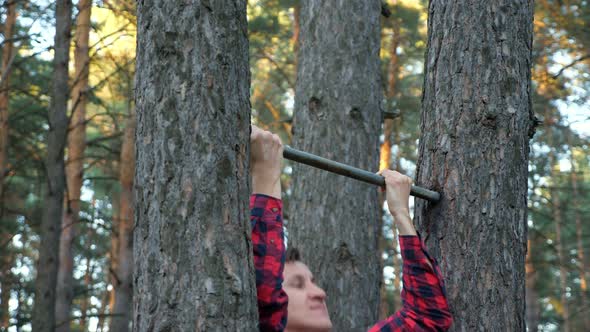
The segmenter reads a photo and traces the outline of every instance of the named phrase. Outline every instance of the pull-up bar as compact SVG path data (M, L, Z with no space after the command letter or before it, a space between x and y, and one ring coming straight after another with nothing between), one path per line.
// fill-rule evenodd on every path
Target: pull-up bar
M384 177L377 174L324 158L305 152L297 150L285 145L283 154L284 158L331 172L379 186L384 187L385 183ZM416 197L422 198L435 203L440 200L440 193L416 186L412 186L410 194Z

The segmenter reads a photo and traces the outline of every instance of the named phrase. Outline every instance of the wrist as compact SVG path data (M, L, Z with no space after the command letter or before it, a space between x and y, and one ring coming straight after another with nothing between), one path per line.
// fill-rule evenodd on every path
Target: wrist
M279 177L274 178L270 178L262 176L260 177L256 176L252 176L252 194L262 194L276 198L281 200L281 185Z
M396 208L391 211L390 212L392 216L396 219L407 219L411 221L410 213L408 208Z
M417 235L416 231L413 225L413 223L409 215L409 213L397 213L399 214L392 215L397 228L398 228L399 235Z

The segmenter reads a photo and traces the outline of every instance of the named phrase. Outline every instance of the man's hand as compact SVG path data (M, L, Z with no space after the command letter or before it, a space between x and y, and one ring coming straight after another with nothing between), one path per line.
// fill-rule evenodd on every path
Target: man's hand
M409 209L409 197L412 183L412 179L398 172L390 170L383 170L378 173L385 178L386 188L386 196L389 210L393 217L400 235L417 235L410 216Z
M252 180L252 189L253 193L263 194L281 199L281 185L280 181L281 169L281 165L283 154L283 146L279 136L268 131L265 131L253 125L251 125L252 130L250 138L251 147L250 154L250 172Z

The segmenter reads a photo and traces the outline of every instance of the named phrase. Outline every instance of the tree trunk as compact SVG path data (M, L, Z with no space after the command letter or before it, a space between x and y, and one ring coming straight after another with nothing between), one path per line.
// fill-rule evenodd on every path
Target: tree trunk
M84 296L81 303L80 308L82 318L80 320L80 328L84 331L88 331L87 323L87 319L89 304L89 296ZM91 289L93 280L92 279L93 268L91 266L91 257L87 257L86 260L87 260L86 265L86 269L84 277L84 287L85 291L89 291ZM89 227L88 235L90 236L90 229Z
M11 297L11 292L15 283L15 276L12 274L11 269L14 263L15 254L7 250L6 252L2 253L2 258L3 269L0 273L1 280L2 284L0 299L0 331L7 330L10 325L10 320L9 301Z
M9 125L8 121L9 115L8 109L10 92L9 87L11 68L11 60L13 57L14 49L12 40L17 16L16 3L15 1L6 2L6 20L3 27L4 42L2 49L2 70L1 75L3 78L0 87L0 223L4 223L6 216L4 212L6 201L4 193L4 189L5 175L8 171L8 137ZM14 256L7 248L13 235L5 229L0 231L0 245L6 245L3 249L4 253L0 254L0 283L1 287L0 306L0 329L8 329L10 322L9 302L14 280L11 270L14 260Z
M138 37L136 86L137 128L137 161L135 181L134 278L134 331L177 331L252 331L257 329L258 321L248 206L249 146L250 115L249 98L249 74L246 4L245 0L192 1L188 6L185 1L155 0L147 2L138 2Z
M584 239L582 218L580 212L581 207L579 201L580 193L578 185L578 182L576 162L574 154L574 148L570 137L568 144L570 148L570 164L571 162L570 178L572 186L572 205L576 227L576 235L578 266L579 271L580 285L581 308L587 308L588 304L587 293L587 279L586 274L588 270L585 256ZM582 319L585 326L590 328L590 318L588 314L584 314Z
M53 84L53 96L49 113L49 129L48 133L46 170L48 184L45 195L40 237L39 258L35 288L35 299L32 324L33 330L37 332L53 331L55 327L55 309L57 273L59 262L59 242L62 220L65 182L64 148L66 144L68 126L67 105L69 92L68 81L68 73L72 4L70 0L57 0L56 5L56 27Z
M391 307L387 295L384 281L381 286L381 310L380 319L383 319L390 315L401 306L399 285L400 269L400 261L397 255L396 243L392 243L385 238L383 232L382 227L383 223L380 223L379 244L379 252L392 251L393 255L392 259L394 271L394 285L395 289L392 295L392 303ZM389 60L387 74L387 85L385 91L385 95L387 99L388 111L392 112L394 109L389 109L398 93L397 85L399 80L399 57L397 53L397 49L400 41L400 23L397 19L393 22L391 39L389 51ZM399 160L392 160L392 136L399 138L399 127L395 125L399 122L399 117L394 119L387 118L383 120L383 128L384 140L380 148L380 155L379 170L387 169L391 169L394 162L397 164ZM385 194L379 195L379 206L382 207L385 201ZM396 242L397 234L396 228L392 225L391 229L393 233L394 242ZM393 6L397 5L397 1L393 0ZM381 211L385 214L385 209ZM383 215L380 220L383 220Z
M135 111L131 105L130 108L124 135L120 158L120 170L119 179L121 186L121 192L118 223L118 261L114 286L114 307L112 307L112 312L115 316L112 317L109 330L125 332L129 330L131 320L132 300L133 290L132 288L133 248L133 182L135 167L134 139L135 135Z
M293 18L293 35L291 39L292 47L293 45L294 63L295 73L297 73L298 61L298 57L300 46L300 33L301 29L300 24L300 19L301 5L299 1L294 4L293 11L294 15Z
M8 164L7 160L8 154L8 133L9 127L8 122L9 112L8 114L9 98L9 86L11 67L10 63L13 56L14 45L12 41L17 16L16 5L17 1L11 1L6 4L7 9L5 22L3 28L4 41L2 49L2 70L1 74L4 78L0 86L0 199L3 199L4 187L4 177L6 173ZM2 216L3 207L0 207L0 219Z
M295 102L294 141L297 148L364 169L376 170L378 166L382 94L379 63L381 2L377 0L365 1L341 1L336 4L325 1L302 1L300 21L301 27L299 61ZM290 213L291 243L301 250L304 260L328 294L327 301L335 331L364 329L376 322L379 314L379 286L382 279L378 249L379 213L377 189L366 184L305 166L294 165L293 195Z
M558 190L555 189L559 175L559 164L554 151L553 129L551 124L546 121L546 128L547 142L549 146L549 156L550 178L555 180L550 187L550 193L552 208L552 212L555 225L555 246L557 251L559 270L559 285L560 299L562 310L562 319L563 323L561 327L561 331L566 332L570 332L570 323L569 306L567 296L567 272L566 265L568 261L565 257L562 234L563 218L561 203ZM545 118L549 120L549 112L545 112Z
M60 243L60 254L56 296L56 332L70 332L70 323L71 307L74 295L74 285L73 270L74 264L72 248L73 242L77 234L77 225L79 221L81 188L83 183L84 157L86 134L85 125L89 68L89 37L92 0L79 0L78 5L77 27L75 34L75 51L74 55L75 69L74 82L71 95L73 105L67 142L67 157L66 170L67 188L65 209L62 224Z
M110 295L113 292L106 289L101 300L101 305L98 316L97 328L96 330L97 332L101 332L105 330L105 328L106 316L105 318L106 309L108 306L108 302Z
M531 242L529 239L525 266L526 278L526 313L527 331L532 332L537 332L540 319L541 308L540 307L539 296L536 290L537 273L533 263L531 246Z
M422 200L416 200L416 224L432 255L440 260L454 321L453 331L525 331L525 264L527 229L527 187L529 140L534 131L534 117L531 105L531 63L533 1L477 1L429 1L428 37L422 105L421 133L416 184L442 192L442 200L434 205Z

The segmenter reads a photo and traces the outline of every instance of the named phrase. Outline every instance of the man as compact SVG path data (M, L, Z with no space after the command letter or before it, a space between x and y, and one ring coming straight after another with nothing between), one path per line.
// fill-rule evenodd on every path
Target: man
M308 331L330 331L332 326L325 302L326 294L316 283L310 270L301 260L297 252L291 248L285 265L286 258L283 235L281 189L280 181L283 147L279 137L271 133L252 126L251 143L251 172L253 193L250 200L252 233L260 325L260 331L285 331L289 332ZM399 232L399 239L403 262L403 288L402 295L403 307L393 315L370 328L369 332L390 331L446 331L451 326L452 320L445 294L442 276L435 260L428 255L413 225L409 212L409 196L412 180L397 172L386 170L379 173L385 178L387 202Z

